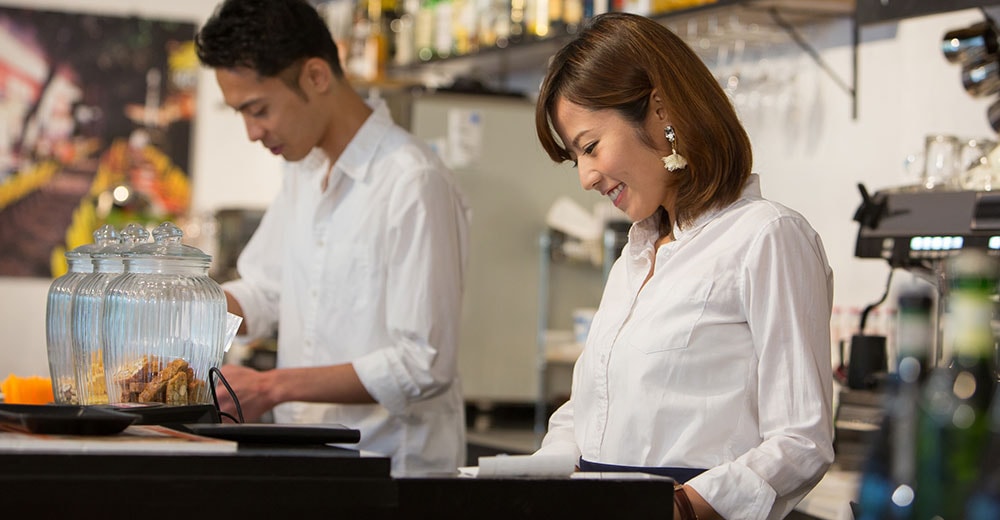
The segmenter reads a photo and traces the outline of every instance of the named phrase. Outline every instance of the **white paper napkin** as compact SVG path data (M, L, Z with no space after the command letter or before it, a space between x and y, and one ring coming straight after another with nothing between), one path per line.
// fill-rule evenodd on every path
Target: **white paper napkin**
M492 457L480 457L477 477L511 477L526 476L549 477L568 477L575 471L576 457L569 455L501 455Z

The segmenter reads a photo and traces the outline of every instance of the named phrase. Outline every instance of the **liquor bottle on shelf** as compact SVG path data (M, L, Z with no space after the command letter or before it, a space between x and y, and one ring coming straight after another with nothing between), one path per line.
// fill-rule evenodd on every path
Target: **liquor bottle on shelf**
M403 0L401 11L398 17L390 22L390 29L392 33L394 42L391 54L393 63L398 66L404 66L414 63L417 58L416 36L415 32L417 19L420 9L420 0Z
M988 441L988 413L995 386L993 363L994 337L991 325L998 278L997 260L980 252L969 250L949 259L946 264L948 284L948 336L951 340L952 353L948 364L931 372L923 389L918 424L917 475L917 490L914 511L917 518L962 518L965 506L980 472L982 456Z
M381 13L380 28L382 35L382 53L380 57L382 60L381 68L384 76L386 66L390 63L394 63L396 54L399 52L398 46L400 39L397 34L400 28L400 20L405 13L405 8L403 0L379 0L381 4Z
M566 2L563 0L549 0L548 7L547 19L549 31L548 36L553 36L561 33L565 31L566 17Z
M524 16L525 36L528 40L548 35L548 18L549 10L548 5L550 0L524 0Z
M495 38L493 45L500 48L506 47L511 41L512 28L511 9L511 0L492 0L494 14L495 18L494 22Z
M433 48L435 56L439 58L449 58L453 53L454 42L452 28L452 21L454 9L453 0L437 0L434 5Z
M565 0L563 7L562 22L566 32L575 33L584 20L584 4L583 0Z
M527 31L526 30L528 3L526 0L510 0L510 28L508 40L512 43L518 43L524 39Z
M434 56L434 40L436 0L420 0L419 8L415 17L414 34L414 46L417 56L420 61L426 61L431 60Z
M382 4L380 0L368 0L357 3L355 14L352 36L346 66L348 73L355 77L368 81L377 81L385 76L385 68L387 60L387 36L383 28Z
M994 520L1000 517L1000 396L995 394L991 405L990 418L990 441L982 461L980 477L974 485L972 493L967 504L964 519L969 520Z
M476 21L477 27L476 33L477 39L477 46L483 48L490 48L496 46L497 42L497 29L498 17L502 11L498 11L498 6L496 0L473 0L475 4Z
M899 345L896 376L891 378L882 428L869 450L869 457L865 465L858 494L858 501L861 508L860 520L892 519L899 520L912 518L916 486L917 413L921 386L928 369L931 341L934 329L932 319L933 300L929 285L906 287L898 297L899 316L897 337Z
M459 56L468 54L478 50L478 32L479 27L476 17L476 0L453 0L453 7L451 29L453 44L453 50L454 54Z

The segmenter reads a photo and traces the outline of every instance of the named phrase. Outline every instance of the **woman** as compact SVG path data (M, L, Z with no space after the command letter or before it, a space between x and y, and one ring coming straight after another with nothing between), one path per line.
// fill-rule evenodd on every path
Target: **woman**
M832 296L832 276L820 238L800 214L761 197L758 177L752 174L750 141L726 95L702 62L678 37L653 20L623 13L599 15L554 57L541 88L536 110L536 128L543 147L554 161L574 161L583 189L601 192L634 221L624 252L612 269L584 350L575 367L571 399L553 414L539 453L579 455L582 471L643 471L673 476L681 485L675 491L674 518L782 518L813 487L832 461L832 387L828 338Z

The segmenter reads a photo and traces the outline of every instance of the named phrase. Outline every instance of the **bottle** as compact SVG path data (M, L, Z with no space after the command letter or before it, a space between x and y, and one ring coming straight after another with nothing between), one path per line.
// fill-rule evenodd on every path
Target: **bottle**
M46 317L46 335L47 353L55 404L79 404L79 397L75 369L77 365L76 350L73 345L71 326L72 322L72 299L81 282L88 274L93 273L92 253L106 246L117 239L117 232L113 226L106 225L93 232L93 243L83 245L65 253L68 264L68 272L54 280L50 286L47 296Z
M518 43L524 40L527 33L527 24L528 10L527 0L510 0L510 22L507 40L512 43Z
M456 56L460 56L468 54L478 49L478 26L475 15L475 9L476 5L473 0L452 0L452 18L449 30L452 42L452 50Z
M348 54L348 61L347 68L353 76L362 80L372 82L382 79L385 75L388 47L386 33L383 29L383 15L382 4L380 0L368 0L357 3L352 34L351 50Z
M905 288L898 298L899 317L898 324L899 352L896 364L898 369L890 380L882 429L871 447L862 476L858 494L861 513L859 520L873 520L887 518L900 520L912 518L916 487L916 470L917 414L920 388L927 370L933 329L932 314L933 300L929 286L921 285Z
M892 462L890 466L891 490L889 507L890 517L898 520L912 518L916 487L916 466L918 415L921 388L929 372L932 341L934 337L933 308L934 303L931 287L922 284L904 289L898 298L898 317L895 334L897 349L895 379L895 388L887 415L892 424L889 434L891 438Z
M405 13L405 6L402 0L381 0L381 30L382 36L381 43L382 47L381 52L381 57L383 62L380 66L383 78L386 76L388 63L395 63L395 57L398 50L397 45L399 41L397 34L400 28L399 24L401 19Z
M487 38L494 37L493 45L499 48L506 48L512 40L513 25L514 23L513 19L512 0L493 0L493 14L494 20L492 33L487 33Z
M416 45L416 21L419 14L420 6L420 0L402 0L402 12L399 17L390 22L390 27L394 36L394 42L392 52L393 63L398 66L404 66L412 64L416 59L417 52Z
M989 445L984 457L980 476L973 488L964 516L965 520L994 520L1000 517L1000 396L995 394L991 405L990 416L990 438Z
M454 8L453 0L437 0L434 6L433 49L436 57L444 59L449 57L453 54L455 42L452 27Z
M498 17L503 13L502 9L503 3L496 0L474 0L475 4L476 18L476 22L478 27L476 31L477 40L477 47L482 48L491 48L497 45L497 33Z
M571 34L576 33L578 29L584 20L584 0L565 0L563 8L563 12L562 21L566 32ZM590 3L592 12L592 2Z
M428 61L434 58L434 40L436 0L420 0L419 8L415 17L414 32L414 46L417 58L421 61Z
M948 366L932 370L922 391L917 441L917 486L915 513L917 518L962 518L965 506L980 471L980 463L988 438L988 412L995 385L993 362L994 337L991 325L998 274L996 259L981 252L966 250L947 260L946 267L948 286L948 320L952 349Z

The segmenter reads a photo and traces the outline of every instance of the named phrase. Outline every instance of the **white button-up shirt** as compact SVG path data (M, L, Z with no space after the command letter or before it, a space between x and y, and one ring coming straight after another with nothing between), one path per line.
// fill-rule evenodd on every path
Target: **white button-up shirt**
M392 456L392 471L395 476L455 470L465 462L464 408L456 362L463 275L467 258L469 211L453 179L433 152L392 122L381 101L334 165L319 148L301 161L286 165L282 188L237 262L241 279L223 285L243 307L251 338L278 332L278 367L305 367L352 363L363 385L379 404L361 405L286 403L275 408L275 421L297 423L338 423L361 430L359 448ZM325 191L322 186L328 170L331 174Z
M707 468L706 472L687 482L725 518L756 519L784 517L819 479L832 461L832 376L829 364L829 323L832 301L832 274L819 236L799 213L761 198L758 176L752 175L740 199L724 209L708 213L686 228L673 230L677 239L656 250L657 228L656 216L633 225L626 248L612 269L584 350L575 366L571 399L553 414L540 453L576 455L593 462L632 466ZM655 253L654 275L643 285Z

